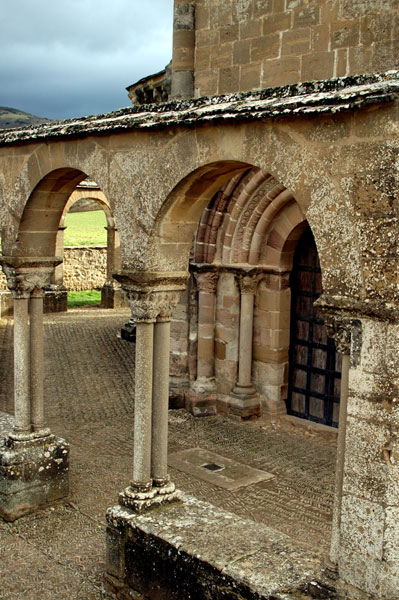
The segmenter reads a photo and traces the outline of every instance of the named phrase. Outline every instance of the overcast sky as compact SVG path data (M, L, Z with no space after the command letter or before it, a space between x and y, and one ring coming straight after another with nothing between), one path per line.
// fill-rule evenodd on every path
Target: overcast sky
M0 106L10 106L39 116L57 119L107 112L131 104L125 88L142 77L160 70L171 60L172 49L173 0L0 0Z

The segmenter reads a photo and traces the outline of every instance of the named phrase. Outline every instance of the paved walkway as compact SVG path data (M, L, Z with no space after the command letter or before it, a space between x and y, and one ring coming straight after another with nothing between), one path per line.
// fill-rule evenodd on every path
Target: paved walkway
M97 600L110 598L103 588L102 577L104 570L104 515L107 507L116 503L118 492L128 485L131 474L133 438L133 409L134 346L121 340L117 335L129 312L86 309L45 317L46 364L45 394L48 420L53 432L65 437L71 443L71 494L69 499L11 524L0 522L0 600ZM170 411L170 453L196 447L202 448L275 475L272 479L230 491L171 468L170 473L180 489L241 516L261 522L325 553L329 543L335 452L334 442L315 433L269 425L259 422L243 423L221 416L196 419L182 410ZM12 412L12 324L1 322L0 327L0 411Z

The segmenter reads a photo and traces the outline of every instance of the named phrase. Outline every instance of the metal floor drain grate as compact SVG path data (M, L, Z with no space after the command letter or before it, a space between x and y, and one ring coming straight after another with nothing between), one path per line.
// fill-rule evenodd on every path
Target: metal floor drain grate
M226 467L217 464L215 463L204 463L206 464L202 464L201 467L210 471L214 472L223 470Z

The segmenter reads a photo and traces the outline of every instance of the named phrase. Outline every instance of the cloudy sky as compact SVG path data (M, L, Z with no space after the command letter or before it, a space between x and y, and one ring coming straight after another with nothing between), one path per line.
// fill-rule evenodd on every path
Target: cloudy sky
M115 110L130 103L125 88L142 77L160 70L171 60L172 43L173 0L0 0L0 106L10 106L39 116L57 119L93 114Z

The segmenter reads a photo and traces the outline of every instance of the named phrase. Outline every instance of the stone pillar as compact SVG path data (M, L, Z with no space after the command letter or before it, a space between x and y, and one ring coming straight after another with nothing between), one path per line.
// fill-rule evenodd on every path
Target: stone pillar
M13 434L11 436L21 439L25 437L29 438L31 431L31 408L29 384L30 373L29 372L29 325L28 314L29 292L21 293L17 296L14 291L14 395L14 409L15 421Z
M63 257L64 253L64 233L67 226L58 226L58 232L56 238L56 256ZM63 286L63 281L64 271L63 260L57 265L55 266L53 275L51 279L51 283L58 286Z
M134 429L134 447L133 480L131 483L132 490L143 491L148 491L151 487L151 431L152 397L153 353L153 342L154 320L149 318L145 320L136 321L136 360L135 383L135 406Z
M219 274L216 270L206 270L195 273L198 291L198 330L197 353L197 377L192 388L192 392L186 394L186 408L192 412L196 416L216 413L216 385L214 373L215 352L215 317L216 291Z
M167 471L168 425L169 381L170 332L171 314L159 316L155 325L154 338L154 361L153 384L152 427L152 477L153 485L160 487L169 483L169 477Z
M252 352L253 328L254 300L258 283L258 277L253 275L243 274L239 274L238 279L240 290L240 323L238 380L231 394L232 400L230 406L231 412L239 415L245 418L254 415L260 415L260 399L255 389L252 385Z
M113 278L113 274L115 270L115 244L116 230L115 226L108 226L105 228L107 232L107 255L106 278L106 282L112 285L114 281Z
M173 47L172 70L172 89L171 94L173 98L186 98L193 97L194 93L194 65L195 43L195 2L192 0L175 0L174 13Z
M347 410L348 390L350 359L351 333L351 323L349 319L346 320L326 314L324 318L329 337L333 338L335 342L337 352L342 353L341 385L340 392L339 425L337 441L337 448L335 486L330 553L330 563L327 568L329 575L336 579L338 574L338 565L340 544L341 515L345 453Z
M136 327L135 409L133 479L130 485L119 496L120 504L136 512L140 512L153 505L174 500L177 496L174 484L170 482L167 471L168 408L169 386L169 353L171 316L187 278L186 273L168 274L156 273L152 275L145 273L136 273L122 272L115 275L127 295Z
M14 374L15 408L14 426L12 432L0 431L0 436L5 438L0 445L0 461L2 468L0 475L0 517L9 520L13 520L46 504L67 495L69 487L69 448L65 440L55 437L44 425L43 380L43 302L44 288L49 285L55 265L59 263L61 259L47 258L30 258L2 257L2 266L7 278L7 284L14 297ZM18 479L14 477L18 470Z
M50 430L45 428L44 411L43 381L44 377L43 362L44 362L43 345L43 300L44 294L43 289L36 288L31 292L30 305L30 383L31 405L31 416L32 430L35 434L50 435Z
M120 258L119 237L117 228L113 225L110 225L105 228L107 232L107 255L106 276L106 280L101 290L101 308L118 308L128 306L125 294L113 276L115 271L120 270Z

